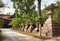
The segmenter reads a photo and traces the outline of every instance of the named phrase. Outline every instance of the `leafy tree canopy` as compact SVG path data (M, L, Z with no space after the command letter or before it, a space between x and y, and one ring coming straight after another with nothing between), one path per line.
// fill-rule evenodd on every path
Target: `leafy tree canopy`
M0 8L3 7L4 7L4 5L2 1L0 0Z

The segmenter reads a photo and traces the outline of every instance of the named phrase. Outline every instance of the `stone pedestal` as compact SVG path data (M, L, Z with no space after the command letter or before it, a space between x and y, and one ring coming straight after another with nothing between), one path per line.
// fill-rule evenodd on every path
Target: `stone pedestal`
M52 26L56 26L52 24L54 24L54 20L53 22L52 17L55 7L54 4L49 5L47 8L45 8L48 12L49 17L48 18L42 28L42 36L49 38L52 38L53 36L53 29L54 27Z
M49 16L42 28L42 36L47 37L53 38L52 37L52 20L51 16Z

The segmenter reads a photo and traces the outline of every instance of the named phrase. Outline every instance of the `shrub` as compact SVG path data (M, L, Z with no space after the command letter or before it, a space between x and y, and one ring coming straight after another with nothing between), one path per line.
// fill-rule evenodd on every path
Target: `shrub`
M4 23L4 21L1 17L0 19L0 28L3 27Z
M4 5L2 1L0 1L0 7L4 7Z
M2 41L2 34L0 29L0 41Z
M10 22L10 26L11 25L14 27L20 26L19 25L21 19L19 18L15 18L11 20L13 21Z

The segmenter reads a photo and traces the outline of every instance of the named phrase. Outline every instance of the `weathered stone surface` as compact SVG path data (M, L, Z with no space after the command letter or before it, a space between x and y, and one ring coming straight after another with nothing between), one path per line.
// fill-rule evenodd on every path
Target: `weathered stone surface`
M52 19L50 15L49 17L46 21L43 27L42 28L42 36L48 37L52 37Z
M38 30L37 26L32 32L33 34L37 35L38 31Z
M28 25L25 25L24 31L26 32L27 30Z
M52 19L50 16L49 17L46 21L42 28L42 36L48 37L49 39L49 37L52 38L54 36L60 36L60 32L59 34L60 30L60 24L58 24L53 20Z
M31 31L32 26L30 26L28 30L28 32L32 32Z

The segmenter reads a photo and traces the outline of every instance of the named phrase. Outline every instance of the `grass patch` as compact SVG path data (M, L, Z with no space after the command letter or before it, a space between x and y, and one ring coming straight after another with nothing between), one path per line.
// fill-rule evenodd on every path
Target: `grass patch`
M0 29L0 41L2 41L2 34Z

